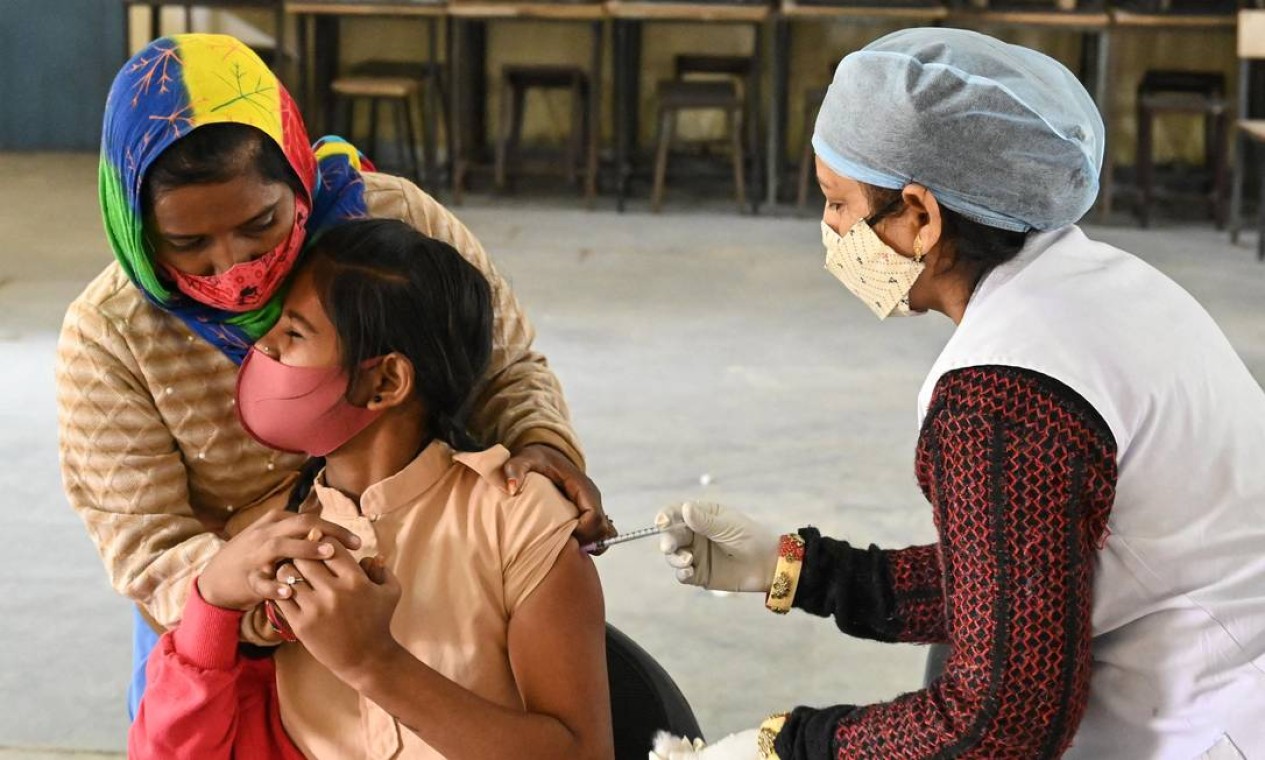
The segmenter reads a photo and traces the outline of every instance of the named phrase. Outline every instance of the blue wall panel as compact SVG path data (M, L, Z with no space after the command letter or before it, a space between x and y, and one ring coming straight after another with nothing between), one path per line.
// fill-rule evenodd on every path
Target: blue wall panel
M110 83L123 60L123 6L121 0L0 0L0 150L95 150L99 143L102 112Z

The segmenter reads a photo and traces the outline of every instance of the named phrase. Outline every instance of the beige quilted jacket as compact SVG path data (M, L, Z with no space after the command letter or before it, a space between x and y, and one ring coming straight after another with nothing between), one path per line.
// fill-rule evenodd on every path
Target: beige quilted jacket
M236 527L232 518L281 506L304 457L271 451L252 440L241 428L234 411L236 366L214 347L195 336L182 322L150 304L116 264L109 265L68 308L58 347L57 382L62 473L69 502L82 518L101 555L115 589L135 601L159 625L167 628L179 621L190 582ZM558 381L542 356L531 350L534 332L506 282L496 273L478 240L446 209L407 180L371 172L365 175L366 198L371 216L405 220L424 233L450 243L490 277L495 303L494 347L489 376L472 426L487 439L515 449L530 443L547 443L584 466ZM259 642L271 639L260 614L244 621L243 638Z

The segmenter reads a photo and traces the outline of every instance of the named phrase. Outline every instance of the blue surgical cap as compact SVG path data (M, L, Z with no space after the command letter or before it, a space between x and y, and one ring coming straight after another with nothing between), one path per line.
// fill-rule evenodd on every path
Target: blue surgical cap
M971 31L921 27L893 33L842 59L819 114L812 142L817 155L833 171L857 181L893 190L917 182L932 191L940 204L982 224L1015 231L1052 229L1076 222L1090 209L1097 197L1105 135L1102 117L1087 91L1067 68L1044 54Z

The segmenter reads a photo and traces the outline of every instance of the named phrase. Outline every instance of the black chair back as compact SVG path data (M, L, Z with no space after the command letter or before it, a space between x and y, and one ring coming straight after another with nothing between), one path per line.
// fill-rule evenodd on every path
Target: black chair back
M659 731L667 731L677 736L702 737L697 721L685 697L669 675L648 653L615 627L608 624L606 628L606 648L616 759L621 760L645 760L652 745L654 735Z

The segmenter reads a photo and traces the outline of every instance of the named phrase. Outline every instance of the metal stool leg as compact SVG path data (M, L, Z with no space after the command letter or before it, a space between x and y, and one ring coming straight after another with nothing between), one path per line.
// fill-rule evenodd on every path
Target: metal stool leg
M507 157L507 163L517 160L520 155L522 135L525 119L526 99L528 93L526 89L515 88L513 94L513 105L511 125L511 134L508 146Z
M1229 214L1230 238L1231 244L1238 245L1242 223L1242 210L1243 190L1247 160L1246 152L1249 148L1248 142L1244 133L1236 127L1234 142L1235 146L1232 184Z
M371 152L371 158L380 156L379 145L379 131L378 118L379 104L377 98L366 98L369 106L368 146Z
M338 125L336 128L340 134L344 136L349 141L355 143L354 127L355 107L355 100L348 96L334 96L336 102L338 117Z
M1140 225L1144 228L1149 227L1152 197L1153 165L1152 126L1153 113L1143 105L1137 109L1138 131L1137 156L1135 162L1138 193L1136 212Z
M746 158L744 147L744 114L742 108L728 112L727 119L729 123L733 146L733 159L735 192L740 214L746 209L746 186L744 172Z
M1210 158L1214 162L1212 166L1213 183L1213 213L1217 229L1225 230L1228 220L1227 200L1228 192L1228 156L1230 123L1227 111L1223 109L1214 115L1214 141Z
M676 112L669 109L663 109L660 114L659 141L656 158L652 196L652 210L656 213L660 213L665 189L666 172L669 152L674 133Z
M1260 165L1261 183L1261 190L1258 199L1258 261L1265 261L1265 144L1258 143L1256 147L1261 155Z
M495 185L497 192L504 192L507 184L507 169L509 145L512 138L514 115L514 94L512 85L507 81L502 81L500 120L500 134L496 150Z
M401 147L401 162L406 161L410 172L410 178L419 185L423 183L421 164L417 148L416 136L413 126L413 119L411 113L411 97L396 100L394 109L396 114L397 130L400 136L398 142Z
M581 104L582 97L580 84L578 80L573 80L569 90L570 94L571 116L570 134L568 138L565 156L566 168L566 179L568 184L575 185L578 180L578 174L577 170L582 148L581 136L583 112L584 108Z
M437 175L437 136L439 123L436 117L435 98L435 91L437 87L437 76L433 74L423 85L427 88L422 99L415 103L415 107L420 111L420 131L423 148L423 157L425 181L432 192L437 192L439 188L439 179Z
M797 207L801 209L806 207L811 180L815 170L814 163L814 155L811 140L814 119L813 113L816 109L812 108L810 103L805 105L804 112L804 143L801 156L798 181Z

